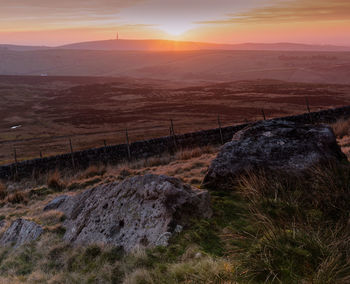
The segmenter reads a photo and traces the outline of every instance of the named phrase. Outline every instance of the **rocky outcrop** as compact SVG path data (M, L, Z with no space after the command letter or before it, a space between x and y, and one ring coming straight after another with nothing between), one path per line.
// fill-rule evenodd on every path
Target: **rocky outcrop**
M67 218L64 223L66 230L64 240L77 244L105 243L123 247L125 251L129 251L138 246L151 247L162 245L167 245L169 239L173 233L181 231L184 226L188 225L191 219L195 217L205 218L211 216L210 202L208 192L193 188L183 183L178 179L165 176L147 175L129 178L120 183L113 183L99 186L72 197L63 197L59 200L55 199L45 207L64 212Z
M5 231L0 240L0 245L14 245L15 248L23 244L25 244L35 240L39 238L43 231L42 227L34 222L23 219L18 219L13 222L9 228Z
M54 199L48 204L45 206L43 210L45 211L52 210L57 208L69 198L67 195L63 195L61 196L60 196Z
M236 133L233 137L232 141L224 145L218 155L211 164L204 179L203 184L209 187L216 188L222 188L227 186L231 186L237 176L248 170L253 170L259 168L284 172L300 175L312 166L326 162L334 162L347 159L336 143L336 138L331 128L325 125L312 125L280 120L274 120L272 121L263 121L248 127Z

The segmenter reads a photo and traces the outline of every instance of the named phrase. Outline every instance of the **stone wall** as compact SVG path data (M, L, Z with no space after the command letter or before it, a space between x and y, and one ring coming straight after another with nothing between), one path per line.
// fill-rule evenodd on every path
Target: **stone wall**
M94 164L117 164L128 160L128 149L126 144L117 145L98 148L75 152L72 154L67 154L25 161L10 165L0 166L0 179L8 180L15 177L22 178L40 175L57 169L63 171L83 170ZM220 129L212 129L179 135L175 137L164 137L142 141L135 142L129 145L132 159L145 159L181 149L188 148L199 147L209 145L216 145L221 143ZM340 108L331 109L299 115L279 118L280 119L306 123L331 123L341 118L350 118L350 106ZM246 127L249 124L241 124L243 125L231 126L222 128L223 141L226 142L230 141L234 133Z

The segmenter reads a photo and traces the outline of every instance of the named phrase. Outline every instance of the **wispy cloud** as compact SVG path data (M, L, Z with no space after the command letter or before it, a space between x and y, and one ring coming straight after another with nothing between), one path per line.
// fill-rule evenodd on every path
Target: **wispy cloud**
M285 40L303 42L311 41L316 42L349 43L348 32L350 25L350 0L57 0L0 0L0 42L15 42L61 44L79 40L92 40L113 37L117 31L125 37L132 38L171 38L180 37L188 40L226 42L255 41L267 41L271 42Z
M287 0L280 2L276 2L265 7L256 8L244 13L233 13L227 14L227 17L223 19L204 21L197 22L197 24L226 24L247 22L250 23L281 23L288 22L292 23L294 22L327 21L335 21L350 20L350 0Z
M118 20L118 13L123 9L147 0L144 0L63 0L56 1L48 0L17 0L13 1L5 0L0 0L0 30L22 28L43 28L53 26L57 27L69 25L73 27L78 25L85 26L90 22Z
M4 15L7 14L11 17L14 14L10 12L29 13L35 13L33 14L48 12L46 13L55 14L66 13L70 11L74 13L89 13L93 14L100 13L105 14L114 13L118 11L123 8L145 1L146 0L127 0L129 1L121 0L62 0L58 1L40 0L18 0L14 1L4 0L0 0L0 13Z

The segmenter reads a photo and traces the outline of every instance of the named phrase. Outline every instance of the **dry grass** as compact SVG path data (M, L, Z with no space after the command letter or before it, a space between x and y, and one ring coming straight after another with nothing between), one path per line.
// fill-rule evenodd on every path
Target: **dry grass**
M338 143L340 146L342 151L347 157L350 162L350 119L344 120L346 119L341 119L339 120L333 124L331 126L337 138Z
M350 165L331 166L313 169L301 179L291 176L281 175L277 173L251 172L241 177L239 188L249 203L250 220L257 229L255 233L248 236L252 243L242 255L243 265L247 271L250 278L263 282L298 283L302 280L310 279L305 283L348 283L350 276L349 266L350 262L348 256L350 252L349 242L350 238L350 232L347 226L350 200Z
M350 136L349 134L342 137L337 139L339 145L340 145L342 152L347 156L349 161L350 161Z
M187 160L198 157L202 156L204 154L210 154L215 152L216 151L215 147L211 146L206 146L204 147L199 147L191 149L184 149L178 152L177 152L175 156L176 160Z
M89 178L97 176L103 176L106 172L106 168L104 167L93 165L91 165L84 171L80 174L80 177L83 178Z
M350 162L350 119L344 120L345 119L340 119L335 123L331 125L332 128L337 138L337 141L340 146L342 151L347 157Z
M350 146L345 146L340 148L342 149L342 150L345 155L347 156L348 160L350 160Z
M7 196L8 194L6 186L2 183L0 181L0 200L4 200Z
M39 223L40 223L47 226L51 226L56 225L61 222L64 221L64 213L54 210L50 210L52 211L43 212L39 217Z
M145 269L140 268L135 270L124 279L123 284L131 284L140 283L151 284L155 283L153 280L151 275L149 271Z
M333 130L335 134L338 138L342 138L345 136L350 134L350 119L344 120L345 119L340 119L335 123L331 125Z
M18 191L11 193L7 196L6 201L12 204L18 204L20 203L27 204L29 200L28 195L28 193L23 191Z
M62 179L61 174L58 170L55 171L49 174L47 181L47 186L52 189L56 191L62 191L66 186Z

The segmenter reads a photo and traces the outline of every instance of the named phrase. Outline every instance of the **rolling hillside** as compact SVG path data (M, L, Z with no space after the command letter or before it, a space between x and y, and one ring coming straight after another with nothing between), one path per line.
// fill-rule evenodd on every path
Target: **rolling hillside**
M350 84L350 52L317 52L275 51L231 51L213 50L166 52L144 51L113 51L48 49L50 50L18 51L0 50L0 75L37 75L60 76L95 76L118 77L147 78L151 79L194 82L218 82L240 80L273 79L294 82Z

